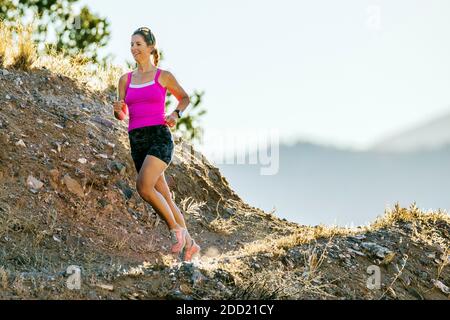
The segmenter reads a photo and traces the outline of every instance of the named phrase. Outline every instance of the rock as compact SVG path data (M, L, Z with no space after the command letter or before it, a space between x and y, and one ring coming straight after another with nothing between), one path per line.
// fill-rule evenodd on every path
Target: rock
M115 124L110 121L102 118L98 116L94 116L96 117L91 118L91 120L101 124L109 128L113 128Z
M126 166L121 163L117 161L112 161L107 164L107 167L110 173L111 172L115 171L117 172L121 175L124 175L126 170Z
M257 263L253 263L252 262L251 267L256 270L261 270L262 269L260 265Z
M363 242L361 245L361 247L367 251L372 255L377 257L383 259L387 256L386 255L391 253L391 252L388 248L384 247L372 242Z
M433 279L431 280L434 286L439 289L445 294L450 295L450 288L444 284L440 281L435 279Z
M228 215L232 216L235 215L236 211L236 209L232 208L226 208L225 211Z
M31 175L29 175L27 179L27 186L32 189L30 190L35 193L40 189L42 188L44 184L40 181Z
M74 167L70 164L66 162L61 162L61 165L67 168L72 168Z
M21 77L17 77L14 81L15 85L18 86L18 87L23 85L23 81L19 78Z
M436 254L434 253L426 253L426 256L431 259L435 259L436 258Z
M113 285L99 284L96 285L96 286L102 289L110 291L113 291L114 289Z
M192 300L194 299L190 296L185 295L179 290L176 290L172 291L168 294L167 294L166 298L168 299L177 300Z
M24 147L26 148L26 145L22 139L21 139L14 145Z
M347 248L347 251L351 253L355 254L359 256L366 256L364 253L357 250L351 249L352 248Z
M67 173L63 178L63 180L69 191L77 195L82 198L84 197L84 192L81 186L76 180L71 178Z
M1 71L4 76L6 76L10 74L10 72L5 69L2 69Z
M198 270L194 270L191 277L192 284L195 286L199 284L200 283L204 282L207 278Z
M132 190L128 187L127 183L122 180L118 180L116 183L116 186L119 187L119 188L123 195L127 200L131 198L133 194L133 190Z
M88 161L84 158L79 158L77 161L82 164L86 164L87 162Z

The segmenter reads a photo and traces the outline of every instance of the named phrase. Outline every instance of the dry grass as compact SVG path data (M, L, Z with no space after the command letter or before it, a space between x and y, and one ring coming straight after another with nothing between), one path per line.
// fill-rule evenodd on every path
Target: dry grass
M8 279L8 273L1 265L0 267L0 282L2 289L7 290L9 286Z
M11 28L7 27L1 20L0 23L0 68L2 68L6 67L8 63L8 59L11 55L10 51L12 47L12 37Z
M84 85L93 90L102 91L116 89L119 78L127 71L123 67L110 64L105 67L100 66L91 62L87 56L80 52L70 55L64 49L59 52L52 45L46 44L46 48L47 54L37 52L37 45L32 40L33 28L33 24L23 25L19 22L15 28L3 24L0 20L0 67L6 67L15 69L28 71L35 68L39 69L44 67L54 73L63 75L70 78L83 86Z
M303 253L304 257L304 265L291 270L286 271L276 267L272 267L268 266L260 272L256 273L247 268L245 272L239 271L234 268L225 268L234 275L235 279L239 279L238 284L231 297L233 299L300 299L306 297L337 298L325 290L331 287L333 283L322 283L322 275L320 268L327 254L326 248L320 253L316 244L308 247L308 249ZM303 276L298 276L300 270Z
M254 274L251 278L243 282L239 285L235 287L229 299L238 300L273 300L283 298L289 298L284 295L284 290L287 287L281 283L280 283L283 278L278 270L273 272L266 272L258 274Z
M197 202L191 197L187 197L180 202L180 204L183 210L186 214L191 215L195 217L200 217L200 209L207 203L205 202Z
M437 221L444 221L450 224L450 215L444 211L440 210L434 211L423 211L417 208L415 201L408 208L404 208L400 207L399 202L395 204L393 209L385 209L385 215L377 219L370 225L366 229L366 231L376 230L382 228L390 226L394 223L400 221L417 223L415 222L430 222L434 223Z
M231 235L235 230L236 229L236 225L234 223L233 219L224 219L220 217L217 218L210 222L208 226L210 230L216 233L227 236Z
M231 259L230 263L220 265L223 269L228 271L241 281L239 287L233 294L233 298L251 299L256 298L281 298L285 297L294 298L310 297L335 298L332 294L328 293L326 289L331 286L333 282L322 283L320 268L327 255L327 249L334 237L348 236L389 227L400 221L416 223L433 223L439 221L449 222L449 215L442 211L432 212L424 212L418 209L414 202L409 208L401 208L397 202L392 210L387 209L384 216L380 217L373 223L364 227L353 228L329 227L321 225L314 227L300 227L289 235L277 238L270 236L247 244L239 250L233 251L221 256L219 260L226 258ZM295 273L289 275L292 271L281 271L276 268L267 267L257 275L241 258L252 257L261 253L271 253L274 258L283 255L289 248L310 243L309 249L304 252L304 259L303 276L299 278ZM448 257L449 251L447 248L442 255L437 272L437 279L441 275L444 269L448 264ZM329 239L327 244L319 255L317 245L310 245L320 239ZM294 278L298 282L292 282Z
M440 277L442 273L445 268L449 263L450 257L450 250L447 246L442 254L440 261L441 261L438 266L436 279L439 280Z
M48 48L48 55L39 56L35 64L38 69L44 67L54 73L63 75L74 80L81 85L85 85L92 90L102 91L115 89L119 79L126 71L125 69L119 66L109 65L106 68L90 63L84 54L80 52L69 57L65 50L58 52L53 48Z
M18 70L29 71L32 67L37 58L37 47L32 39L32 35L34 26L31 24L25 26L19 23L16 28L17 40L17 50L12 59L11 67Z

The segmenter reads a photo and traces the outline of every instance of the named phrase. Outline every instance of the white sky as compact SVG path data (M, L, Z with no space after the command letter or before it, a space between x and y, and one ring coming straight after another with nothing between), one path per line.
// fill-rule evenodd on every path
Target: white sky
M114 53L117 64L123 64L125 60L133 61L129 48L131 34L138 27L147 26L152 29L165 56L159 67L171 71L189 94L197 90L205 90L203 105L208 111L202 123L206 133L232 127L244 130L277 128L282 139L298 138L362 149L388 135L402 130L450 110L450 0L350 0L280 1L244 0L210 1L204 0L182 1L147 1L129 0L125 2L106 0L84 1L93 11L108 18L112 26L112 40L104 52Z

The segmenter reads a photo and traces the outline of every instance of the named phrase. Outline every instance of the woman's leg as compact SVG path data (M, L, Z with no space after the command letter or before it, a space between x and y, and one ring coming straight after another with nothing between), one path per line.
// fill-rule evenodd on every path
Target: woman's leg
M168 165L163 161L156 157L151 155L147 155L139 172L136 182L136 188L141 197L150 204L155 210L164 220L170 230L184 228L184 226L179 224L175 218L169 205L161 193L156 190L155 186L159 178Z
M177 223L183 228L187 229L184 217L180 210L175 203L172 198L170 190L166 180L164 172L162 172L157 181L155 185L155 189L163 196L168 204ZM185 246L189 248L191 245L191 237L188 231L186 238L187 242Z

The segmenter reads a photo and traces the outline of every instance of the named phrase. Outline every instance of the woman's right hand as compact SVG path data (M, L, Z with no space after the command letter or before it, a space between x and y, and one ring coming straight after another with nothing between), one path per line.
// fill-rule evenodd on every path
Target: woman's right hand
M114 112L119 113L122 111L125 104L124 100L119 100L121 101L114 101Z

